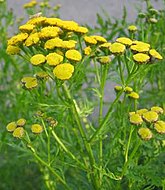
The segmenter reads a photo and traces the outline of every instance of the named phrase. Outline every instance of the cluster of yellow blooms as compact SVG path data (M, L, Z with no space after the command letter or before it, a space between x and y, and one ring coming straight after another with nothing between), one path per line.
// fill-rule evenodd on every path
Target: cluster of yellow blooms
M134 92L132 88L128 86L127 86L125 87L124 88L124 92L127 94L129 98L134 99L134 100L139 99L139 94L135 92ZM123 91L123 87L121 86L116 85L114 88L115 92L117 93L121 91L122 89Z
M164 112L163 108L162 108L158 106L152 106L150 110L146 109L142 109L138 110L135 112L130 112L129 115L129 119L131 124L136 125L143 125L138 129L138 133L140 137L144 140L148 140L152 138L153 137L153 133L152 132L148 127L149 125L151 129L153 127L157 133L164 134L165 134L165 121L161 120L162 115L163 117Z
M31 18L27 23L19 27L20 33L12 37L8 40L7 53L11 55L20 54L26 53L24 54L29 57L29 61L33 66L37 66L42 69L45 67L51 69L56 78L63 80L67 80L71 78L74 72L76 63L81 61L83 56L88 56L92 51L92 46L101 46L101 48L110 47L105 43L107 43L106 39L102 37L97 35L93 36L87 36L88 30L86 27L79 26L76 22L72 21L68 21L57 18L49 18L40 16L35 18ZM37 81L35 77L28 77L21 79L24 86L29 89L37 86ZM78 38L82 37L82 42L87 45L82 53L77 50ZM99 62L106 62L110 60L105 57ZM30 87L31 82L32 86Z
M57 79L64 80L68 80L73 76L76 65L76 63L81 62L85 56L95 56L98 62L102 64L106 64L111 61L109 56L110 54L119 55L123 53L129 48L133 54L133 60L138 63L142 64L143 63L152 62L154 59L161 60L162 56L154 49L150 49L150 44L130 39L125 37L116 38L116 42L112 43L108 42L104 37L97 35L88 35L88 29L79 25L79 24L73 21L62 20L58 18L49 18L41 16L38 17L32 18L25 24L19 27L20 33L12 37L8 40L7 53L12 55L17 54L21 54L22 57L24 52L26 57L29 56L29 61L33 66L38 67L45 71L49 68ZM33 77L27 77L22 79L23 86L29 89L33 88L37 86L37 80ZM138 97L135 92L131 92L130 97ZM80 46L84 48L82 52L77 51ZM130 32L137 28L130 26Z
M26 132L27 132L25 128L26 120L23 118L18 119L17 121L13 121L7 124L6 128L8 132L12 133L13 137L19 138L20 139L24 137L25 133ZM38 134L42 133L44 129L43 130L43 126L37 123L30 125L31 132L34 134ZM46 117L43 119L45 119L47 123L50 127L54 127L57 126L58 123L54 118L50 117ZM37 111L37 117L41 117L41 113L38 113Z
M161 60L163 59L161 55L154 49L152 49L150 48L150 44L140 41L134 40L132 40L126 37L120 37L115 40L117 41L113 43L110 47L110 49L111 53L116 54L121 54L125 52L127 50L125 49L130 49L133 54L133 60L138 63L141 64L147 63L151 63L155 60Z
M26 123L26 120L23 118L18 119L20 120L10 122L6 127L7 131L12 133L13 136L17 138L21 138L25 135L25 131L24 127ZM34 124L30 126L32 133L37 134L41 133L43 131L43 127L39 124Z

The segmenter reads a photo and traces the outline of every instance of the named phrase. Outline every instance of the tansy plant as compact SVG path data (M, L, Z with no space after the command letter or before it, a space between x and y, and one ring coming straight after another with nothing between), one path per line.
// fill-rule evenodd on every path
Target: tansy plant
M6 51L11 55L16 55L20 56L25 64L29 64L32 68L33 74L24 76L21 80L22 87L35 99L32 103L37 108L35 115L29 118L27 113L26 120L22 118L11 122L7 124L6 128L22 145L27 152L30 152L34 159L41 169L47 189L95 189L95 190L115 188L116 184L121 189L129 187L131 185L136 185L136 180L132 181L130 174L131 166L135 167L140 157L138 151L141 144L153 136L151 130L154 130L160 134L164 134L164 119L159 119L158 113L164 114L162 108L154 107L139 115L138 106L139 94L138 94L135 83L142 72L144 73L148 71L152 65L163 59L159 52L152 48L150 44L145 42L122 36L110 42L100 35L91 35L87 28L80 25L74 21L70 21L52 17L50 18L39 15L39 16L31 18L24 24L19 27L19 33L9 39ZM106 81L110 78L113 70L117 73L119 85L115 87L116 96L113 101L109 100L106 106L105 101L105 95ZM128 113L133 109L134 113L130 114L130 118L131 128L128 119ZM138 129L137 134L134 125L144 125ZM97 108L99 115L91 116ZM135 31L135 27L130 27L129 31ZM112 117L116 114L124 114L117 117ZM108 104L108 109L104 114L104 111ZM137 156L136 161L133 160Z

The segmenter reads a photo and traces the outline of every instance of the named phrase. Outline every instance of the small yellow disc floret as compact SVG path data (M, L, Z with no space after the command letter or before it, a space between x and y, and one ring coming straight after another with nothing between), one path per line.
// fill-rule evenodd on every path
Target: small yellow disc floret
M120 43L116 42L112 44L109 49L110 49L111 53L115 54L119 54L124 53L124 52L126 48L124 47L126 46Z
M154 58L160 60L164 59L163 58L155 49L151 49L149 52L150 55Z
M46 57L47 63L51 66L55 66L59 64L63 61L63 56L60 55L56 53L49 53Z
M13 136L17 138L22 138L23 137L25 132L24 131L23 127L17 127L13 132Z
M54 75L59 79L63 80L67 80L71 78L74 71L74 66L69 63L62 63L64 64L60 64L55 67L53 71Z
M41 64L45 63L46 59L47 58L43 55L41 54L37 54L33 56L32 56L30 60L31 64L37 66L37 65L41 65Z
M6 127L7 131L12 132L16 129L17 125L16 122L10 122Z
M135 114L130 115L130 120L129 118L130 122L131 123L135 125L139 125L143 123L143 119L142 118L139 114L135 113Z
M69 60L78 62L81 61L82 57L80 52L76 50L68 50L65 54L66 58Z
M133 45L132 44L132 40L126 37L119 37L121 38L117 38L116 41L117 42L121 43L127 46Z
M141 127L138 131L139 136L144 140L148 140L152 138L152 131L151 133L150 129L142 127L142 129Z
M41 125L37 124L33 124L31 127L32 134L33 133L38 134L42 133L43 129L43 127Z
M150 123L155 122L158 120L158 114L156 112L152 111L147 111L149 112L146 112L142 114L143 118L145 121Z
M151 106L151 111L157 112L159 114L163 114L164 112L163 108L162 108L158 106L153 106L152 108Z
M21 119L17 120L16 125L17 123L17 126L21 127L25 125L26 121L24 118L19 118Z
M165 134L165 122L163 121L157 121L154 125L155 130L159 133L161 134Z
M147 63L150 59L150 57L146 54L142 53L138 53L134 55L133 56L134 61L135 61L140 64Z

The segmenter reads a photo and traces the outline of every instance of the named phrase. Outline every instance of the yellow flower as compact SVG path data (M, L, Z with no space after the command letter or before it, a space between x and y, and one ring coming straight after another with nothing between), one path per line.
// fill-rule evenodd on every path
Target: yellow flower
M148 112L148 110L144 108L145 109L140 109L135 112L141 116L143 115L143 113Z
M141 127L138 131L139 136L144 140L148 140L152 138L152 131L151 133L150 129L142 127L142 129Z
M78 26L74 31L74 32L82 35L88 33L88 29L86 27Z
M131 46L130 49L135 52L141 53L145 53L149 51L150 45L150 44L140 41L134 40L136 41L133 41Z
M111 44L110 42L105 42L107 43L101 43L103 44L99 45L99 48L103 50L108 49L110 48Z
M150 59L150 57L146 54L142 53L138 53L134 55L133 56L134 61L135 61L140 64L147 63Z
M35 17L30 19L27 23L28 24L32 24L36 26L38 26L43 25L46 19L46 17L45 17L39 16L41 17Z
M98 57L98 62L101 64L106 64L110 62L111 60L109 56L102 56Z
M18 46L8 45L6 51L7 54L11 55L15 55L21 52L19 51L21 50Z
M78 24L74 21L66 21L62 20L60 24L60 28L64 29L62 30L74 31L78 28Z
M63 41L61 47L61 48L68 49L74 49L76 45L77 42L73 40L68 40L70 41Z
M119 37L121 38L117 38L116 41L117 42L121 43L127 46L133 45L132 44L132 40L126 37Z
M86 36L85 35L84 40L87 45L93 45L97 44L97 40L91 36Z
M20 25L19 29L22 33L23 32L27 33L32 32L35 27L35 25L29 24L25 24L21 26Z
M127 93L131 93L133 90L131 87L127 86L124 88L124 91Z
M135 99L139 99L139 94L133 91L134 92L132 92L129 94L128 95L129 98Z
M157 106L153 106L152 108L151 106L151 111L153 111L159 114L163 114L164 112L164 111L161 107Z
M40 39L39 38L38 33L33 33L35 34L30 34L29 36L24 43L24 45L28 47L34 45L38 43Z
M92 51L92 50L90 46L86 47L85 47L83 51L85 55L90 55Z
M49 26L47 27L42 28L39 34L39 36L41 39L50 38L54 38L58 36L60 32L61 31L59 27Z
M66 58L69 60L78 62L81 61L82 57L80 52L76 50L68 50L65 54Z
M120 54L124 53L124 52L126 48L124 47L126 46L120 43L116 42L112 44L109 49L110 49L110 52L114 54Z
M40 5L40 7L45 8L43 7L51 8L51 7L48 2L41 2Z
M37 3L37 1L35 0L33 0L28 3L24 4L24 6L22 7L26 8L30 8L34 7Z
M61 26L62 20L58 18L46 18L44 22L46 25L55 26Z
M14 36L8 40L8 45L17 45L21 44L24 40L27 40L25 39L29 36L28 35L27 33L21 33L19 34L18 34Z
M138 44L136 45L131 45L130 49L136 52L141 53L145 53L149 51L149 47L141 44L142 45Z
M26 121L24 118L19 118L21 119L17 120L16 125L17 123L17 126L21 127L25 125Z
M10 122L6 127L7 131L12 132L16 129L17 125L16 122Z
M160 60L164 59L163 58L155 49L151 49L149 52L149 53L152 57L152 58Z
M165 134L165 122L160 120L161 121L156 121L158 122L154 123L154 127L157 132L161 134Z
M129 112L129 117L136 113L137 112L131 111L133 112Z
M63 61L63 56L60 55L56 53L49 53L46 57L47 63L51 66L55 66L59 64Z
M46 59L47 58L43 55L41 54L37 54L33 56L32 56L30 60L31 64L37 66L37 65L41 65L41 64L45 63Z
M149 21L154 24L158 22L159 21L155 18L149 18Z
M104 37L96 35L90 36L93 38L98 42L96 43L102 44L103 43L107 43L107 41Z
M38 83L36 78L34 77L23 77L21 80L21 81L23 85L26 89L31 89L37 87Z
M13 132L13 136L17 138L22 138L23 137L25 132L24 131L23 127L17 127Z
M133 114L131 114L129 120L131 121L129 122L135 125L139 125L143 123L143 119L142 118L139 114L135 113Z
M67 80L71 78L74 71L74 66L68 63L62 63L64 64L60 64L55 67L53 71L54 75L59 79L63 80Z
M150 44L140 41L136 40L135 40L131 43L134 45L141 45L142 47L146 47L150 48Z
M45 49L50 49L50 50L55 48L56 47L62 47L63 45L63 40L57 37L58 38L51 39L46 41L45 45L44 46Z
M44 80L42 79L48 79L49 76L46 72L42 71L41 72L37 72L36 74L36 78Z
M56 127L58 123L57 120L51 117L47 117L49 118L46 118L46 120L51 127Z
M145 121L150 123L155 122L158 120L158 114L156 112L152 111L147 111L149 112L146 112L142 114L143 118Z
M128 28L129 31L132 32L136 32L137 31L137 27L134 25L130 25Z
M31 127L31 129L32 133L39 134L43 132L43 127L41 125L37 124L33 124Z
M122 90L124 88L121 86L116 85L114 88L116 92L118 92Z

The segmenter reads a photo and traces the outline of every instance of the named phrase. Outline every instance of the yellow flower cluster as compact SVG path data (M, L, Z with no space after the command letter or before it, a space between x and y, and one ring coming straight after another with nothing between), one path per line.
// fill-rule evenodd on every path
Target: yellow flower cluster
M8 132L12 133L13 137L18 138L20 139L24 137L25 133L25 129L24 127L26 123L26 120L23 118L18 119L17 121L13 121L7 124L6 128ZM37 134L38 134L42 133L43 129L43 127L39 124L34 124L30 126L32 133Z
M92 53L93 49L93 45L99 46L103 45L107 43L106 39L98 35L88 36L88 28L81 26L77 23L73 21L64 20L57 18L50 18L39 16L28 19L26 23L19 27L20 33L12 37L8 40L7 53L12 55L16 54L24 56L24 52L28 52L30 54L29 61L33 66L41 67L41 69L47 70L51 70L55 77L61 80L67 80L71 78L74 72L75 68L75 64L82 60L82 56L88 56ZM24 77L21 81L23 85L26 89L32 89L38 85L37 79L34 77ZM77 49L77 44L81 36L83 36L81 44L82 43L90 45L84 49L84 54L82 55ZM107 57L102 57L102 61L104 62L108 60ZM35 2L31 2L25 7L30 6Z
M124 53L129 50L133 53L133 60L139 64L151 62L155 60L161 60L162 56L154 49L150 49L150 45L146 43L140 41L132 40L126 37L118 37L114 43L107 42L107 41L104 37L97 35L88 35L88 29L80 25L74 21L63 20L58 18L49 18L41 16L30 18L26 23L19 27L20 33L12 37L8 40L7 53L12 55L17 54L23 56L28 52L29 62L34 66L40 67L44 70L48 70L52 72L55 76L57 78L61 80L67 80L71 78L74 73L75 68L75 64L83 60L83 56L87 56L91 57L96 56L99 63L104 64L108 64L111 60L109 56L110 54L119 55ZM138 99L139 95L137 93L128 90L130 98ZM26 81L25 87L28 87L29 82ZM81 47L81 53L76 49ZM35 86L38 84L32 80L34 85Z
M141 64L146 63L151 63L156 60L161 60L164 58L154 49L150 49L150 44L141 41L133 40L132 40L126 37L120 37L116 39L116 42L112 43L109 47L110 52L115 55L119 55L125 53L125 52L128 48L129 51L130 49L133 54L133 60L137 63ZM130 26L129 30L131 31L131 29L135 31L136 30L135 26Z
M131 87L127 86L123 88L122 86L116 85L114 88L115 92L117 93L121 91L122 90L127 94L129 98L134 99L134 100L139 99L139 94L133 91L133 89Z
M152 125L153 125L156 132L160 134L165 134L165 121L161 120L161 116L164 112L163 108L162 108L158 106L154 106L149 110L144 108L144 109L137 110L136 112L130 112L129 115L129 120L131 124L136 125L142 125L143 123L143 127L141 127L138 129L138 133L140 137L144 140L148 140L153 137L153 135L151 129L148 128L148 126L152 127Z
M23 127L26 123L26 120L23 118L18 119L20 120L14 121L13 121L7 124L6 128L8 132L11 132L14 137L22 139L21 138L24 136L25 132Z

